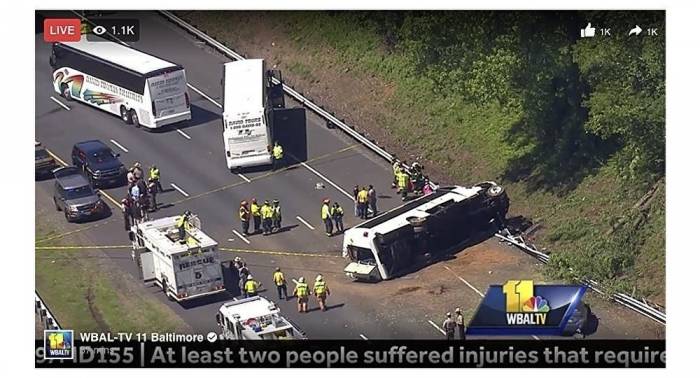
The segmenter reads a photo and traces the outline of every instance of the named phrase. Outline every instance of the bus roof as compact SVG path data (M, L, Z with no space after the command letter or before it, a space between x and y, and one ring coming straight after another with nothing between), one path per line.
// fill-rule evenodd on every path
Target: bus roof
M411 217L426 217L431 214L434 210L447 203L459 202L477 195L484 188L477 186L469 188L458 186L453 187L441 188L433 193L400 206L370 220L354 227L360 229L368 229L378 233L385 234L409 224L407 219Z
M262 59L247 59L245 60L229 62L224 64L224 112L231 111L251 111L264 108L264 65Z
M135 72L142 74L147 74L151 72L173 67L178 67L178 65L118 43L105 40L103 41L87 41L84 37L78 42L61 42L61 44L110 62Z

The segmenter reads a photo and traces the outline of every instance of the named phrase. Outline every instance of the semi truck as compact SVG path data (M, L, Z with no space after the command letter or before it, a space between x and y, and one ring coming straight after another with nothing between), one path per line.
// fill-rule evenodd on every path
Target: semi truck
M267 71L264 59L247 59L224 64L222 85L223 91L223 135L227 166L232 171L242 168L264 165L272 164L272 110L276 108L284 108L284 96L279 71ZM272 81L272 77L278 77L277 84Z
M306 334L282 315L278 306L260 295L240 300L236 300L223 304L219 309L216 316L217 323L221 330L221 338L229 340L263 340L306 339Z
M140 272L145 283L153 283L161 288L167 297L178 302L219 293L225 291L223 276L218 247L218 243L202 231L200 219L193 214L186 217L182 227L178 227L179 216L174 216L138 223L132 226L129 235L132 242L132 257L140 268Z
M391 279L421 264L427 264L484 231L494 222L503 223L509 207L509 200L505 190L494 182L484 182L471 187L455 186L439 188L433 193L411 201L345 231L344 235L342 255L350 261L344 270L347 276L355 280L368 281L378 281Z

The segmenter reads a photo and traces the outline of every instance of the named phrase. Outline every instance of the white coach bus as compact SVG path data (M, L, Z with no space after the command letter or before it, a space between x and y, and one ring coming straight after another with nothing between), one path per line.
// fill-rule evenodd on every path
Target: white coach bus
M226 155L227 167L232 171L240 168L272 164L271 147L271 132L267 113L268 107L267 87L268 79L263 59L247 59L239 61L235 61L224 64L223 92L223 136Z
M88 41L84 38L78 42L53 43L50 63L53 69L53 78L54 90L68 100L78 100L121 117L124 122L140 127L155 128L174 123L191 119L190 104L184 67L123 45L108 41Z

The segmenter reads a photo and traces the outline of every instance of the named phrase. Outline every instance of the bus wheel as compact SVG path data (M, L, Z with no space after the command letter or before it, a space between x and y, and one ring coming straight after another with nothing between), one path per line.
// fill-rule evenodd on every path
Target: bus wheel
M129 112L126 108L125 106L121 106L120 109L120 116L123 121L127 124L130 124L131 120L130 115L129 117Z
M72 100L70 93L69 87L68 85L64 83L65 84L61 84L61 95L65 100L70 101Z
M128 112L130 121L129 123L133 124L136 128L140 128L141 127L136 111L132 109Z

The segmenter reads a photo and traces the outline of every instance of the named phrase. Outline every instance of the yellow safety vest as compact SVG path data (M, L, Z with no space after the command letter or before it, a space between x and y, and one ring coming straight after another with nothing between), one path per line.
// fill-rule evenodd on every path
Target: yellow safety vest
M299 297L304 297L308 296L308 287L306 283L298 283L295 289L296 295Z
M326 285L324 281L317 281L314 286L314 291L316 295L326 294Z
M251 212L253 216L255 216L259 217L260 215L260 206L255 203L252 203L251 206Z
M359 203L363 203L367 202L368 197L368 193L366 190L362 190L358 193L357 200Z
M342 207L338 206L339 207L332 207L331 210L331 215L340 216L342 216L344 213Z
M253 293L257 292L258 286L257 282L256 282L253 280L247 280L244 286L246 292L249 293Z
M273 280L277 286L280 286L284 284L285 282L285 278L283 273L281 272L277 272L273 273Z
M408 187L408 183L409 177L406 173L400 173L398 177L398 184L399 188L406 188Z
M149 174L150 178L153 179L159 179L159 169L155 169L151 168Z
M329 206L326 204L325 203L322 207L321 212L321 218L324 220L330 217L330 213Z
M279 206L273 206L271 212L272 210L272 214L273 218L278 219L282 218L281 217L281 207Z
M263 219L267 219L272 218L272 208L268 205L263 205L260 210L261 215Z
M276 145L273 149L273 155L276 160L278 160L282 158L283 156L283 149L281 145Z
M180 228L183 227L185 218L184 216L179 216L176 220L176 227Z

